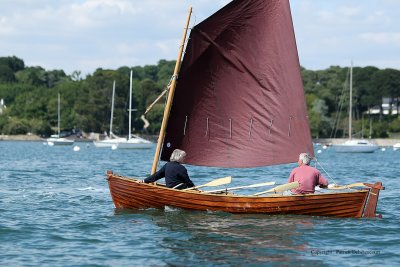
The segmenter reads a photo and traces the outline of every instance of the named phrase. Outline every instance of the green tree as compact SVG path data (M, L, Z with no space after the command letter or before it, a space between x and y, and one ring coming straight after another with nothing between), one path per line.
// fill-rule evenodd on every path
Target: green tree
M368 66L363 68L354 68L353 75L353 86L355 93L355 103L356 109L362 113L373 107L373 106L380 105L381 99L378 91L375 90L375 88L371 82L371 78L379 69L375 67Z
M12 57L0 57L0 65L4 65L9 67L13 72L16 72L24 69L25 67L24 61L14 56L10 56Z
M11 135L26 134L29 132L30 126L28 122L26 120L17 118L15 117L11 117L8 122L3 128L3 132L6 134Z
M16 75L17 81L21 83L26 84L37 86L46 86L46 70L41 67L29 67L24 69L17 72Z
M16 80L15 76L15 72L24 69L24 62L20 59L14 56L10 57L0 57L0 83L8 83L15 82Z
M310 95L306 98L308 105L308 112L309 120L312 136L316 138L325 137L330 135L331 129L331 121L327 116L328 108L324 100L318 98L314 95Z
M12 69L5 65L0 65L0 82L5 83L10 83L15 81L15 80L14 71L13 73Z
M174 70L175 64L176 61L172 61L160 60L158 63L157 83L159 88L165 88L169 83Z

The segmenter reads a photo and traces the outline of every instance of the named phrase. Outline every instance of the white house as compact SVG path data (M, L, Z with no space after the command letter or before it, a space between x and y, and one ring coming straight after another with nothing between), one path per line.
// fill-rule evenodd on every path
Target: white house
M383 115L389 115L390 109L390 98L388 98L384 97L383 99L382 97L382 107ZM397 103L398 99L394 98L392 104L392 108L391 115L397 115L398 111L397 110ZM371 108L366 112L373 115L374 114L379 114L380 112L380 108L379 106L375 106Z

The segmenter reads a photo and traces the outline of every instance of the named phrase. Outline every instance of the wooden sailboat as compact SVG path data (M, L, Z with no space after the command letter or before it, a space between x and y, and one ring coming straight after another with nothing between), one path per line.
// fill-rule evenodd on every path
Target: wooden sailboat
M313 150L308 122L296 45L288 0L235 0L193 28L191 32L182 64L181 59L191 12L190 8L180 51L169 91L162 124L152 167L152 174L156 171L161 153L161 160L167 160L174 149L179 148L187 151L186 164L232 168L254 167L296 162L300 153L305 152L313 155ZM169 206L187 209L219 211L240 213L294 214L347 217L374 217L380 190L384 189L381 183L370 184L358 183L352 186L361 186L360 190L300 195L286 195L276 194L299 185L282 185L255 195L234 195L229 192L211 192L171 189L159 184L142 184L138 179L121 176L108 171L107 178L113 202L117 208L131 208L135 209L158 208Z

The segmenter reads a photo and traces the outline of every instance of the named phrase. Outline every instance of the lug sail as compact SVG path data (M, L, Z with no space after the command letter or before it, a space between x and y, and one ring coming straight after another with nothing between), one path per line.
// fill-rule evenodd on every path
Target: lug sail
M167 160L174 149L179 148L187 152L186 163L194 165L226 167L253 167L296 162L300 152L307 152L313 155L313 150L309 128L300 68L289 4L289 0L235 0L193 28L190 35L180 72L163 145L161 160Z

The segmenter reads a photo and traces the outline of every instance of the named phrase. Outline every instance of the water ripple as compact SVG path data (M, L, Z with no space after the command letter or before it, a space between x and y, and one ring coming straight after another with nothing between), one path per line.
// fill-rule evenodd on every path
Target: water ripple
M70 146L60 148L44 146L38 142L0 142L2 154L0 169L0 265L5 266L227 266L336 266L338 262L345 266L377 265L400 266L399 232L400 211L398 201L399 184L395 182L398 175L399 153L387 150L367 155L340 155L328 150L318 155L320 161L335 181L343 184L361 181L382 181L387 189L381 192L378 212L383 215L383 219L344 219L304 216L237 215L220 212L203 212L189 211L168 207L164 210L153 209L142 211L115 209L111 200L105 177L106 170L112 170L116 173L142 177L149 174L154 150L124 151L105 149L96 149L92 146L83 146L79 152L74 152ZM233 175L232 186L269 181L284 183L295 164L250 169L224 169L187 166L195 183L200 184L214 178Z

